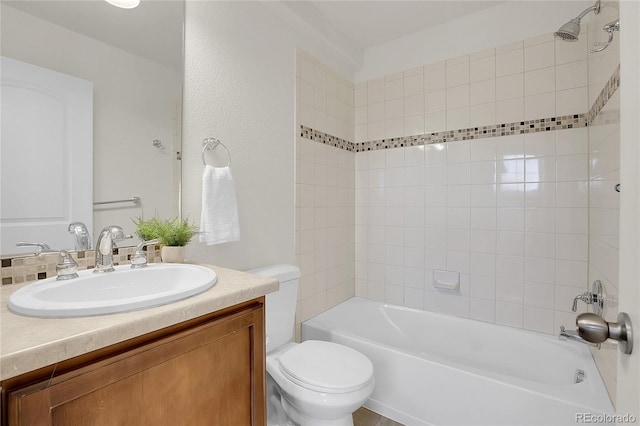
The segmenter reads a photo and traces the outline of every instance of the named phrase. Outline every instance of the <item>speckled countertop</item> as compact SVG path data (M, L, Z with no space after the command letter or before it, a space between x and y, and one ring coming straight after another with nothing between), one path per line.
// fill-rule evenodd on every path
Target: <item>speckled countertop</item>
M125 313L89 317L58 319L42 319L16 315L8 310L7 303L11 294L25 285L4 285L0 290L0 381L46 366L191 319L268 294L278 289L278 280L214 266L203 265L214 270L219 278L216 285L203 293L190 298L163 306Z

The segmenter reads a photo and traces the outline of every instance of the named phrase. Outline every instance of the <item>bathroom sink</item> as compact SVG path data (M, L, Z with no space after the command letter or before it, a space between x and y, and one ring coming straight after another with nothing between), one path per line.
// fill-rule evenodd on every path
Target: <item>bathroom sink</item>
M58 281L55 277L39 281L21 288L11 295L8 306L12 312L22 315L45 318L62 318L91 316L123 312L148 308L171 303L202 293L212 287L218 281L215 272L202 266L183 264L151 264L144 268L132 269L128 264L116 267L114 272L96 274L91 270L81 271L78 278Z

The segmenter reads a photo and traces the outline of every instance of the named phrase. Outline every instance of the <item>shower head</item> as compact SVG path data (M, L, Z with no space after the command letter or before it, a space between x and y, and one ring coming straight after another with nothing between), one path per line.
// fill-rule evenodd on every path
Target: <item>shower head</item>
M601 5L599 0L594 4L594 5L586 9L579 15L563 25L554 34L555 37L564 41L574 42L578 40L578 37L580 33L580 22L582 18L590 12L594 12L595 14L599 14Z
M574 18L560 27L557 32L554 33L554 36L564 41L573 42L577 41L580 33L580 20Z

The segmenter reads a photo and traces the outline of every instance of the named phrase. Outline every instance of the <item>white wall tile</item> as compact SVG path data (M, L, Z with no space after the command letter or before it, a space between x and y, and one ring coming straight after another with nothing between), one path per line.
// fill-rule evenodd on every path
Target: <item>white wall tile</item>
M448 185L466 185L470 184L470 163L453 163L447 165L447 181Z
M556 157L538 157L525 160L525 180L527 183L540 182L554 182L556 179Z
M405 96L404 101L404 112L405 116L424 115L425 111L424 104L424 95L422 93L418 94L409 96Z
M525 97L525 109L524 120L533 120L539 118L548 118L556 116L556 101L554 93L545 93L543 94L533 95Z
M554 42L550 42L529 46L524 49L524 70L528 71L554 66L555 64L555 49Z
M503 302L496 302L496 317L495 315L496 324L504 325L519 328L523 327L523 310L524 306L520 304L507 303Z
M556 114L560 116L565 115L577 114L587 110L588 106L588 91L586 87L580 87L578 88L556 91Z
M494 161L496 158L496 138L486 138L475 141L470 146L470 159L472 162L479 161Z
M424 92L424 78L422 68L419 68L414 74L407 76L405 72L404 81L404 96L408 96L412 95L421 94Z
M479 208L471 207L470 216L470 229L475 230L489 230L493 231L497 229L497 208ZM494 238L495 241L495 232L493 232Z
M446 98L447 105L447 109L452 109L457 108L464 107L469 105L469 84L465 84L457 86L448 88L446 91L447 100Z
M496 74L495 58L495 54L493 53L481 58L475 59L470 60L470 82L475 82L494 79Z
M496 119L496 106L494 101L489 103L473 105L469 106L469 126L474 127L497 124Z
M516 98L522 98L524 95L524 73L518 73L496 78L496 100L499 101Z
M531 281L539 283L553 284L555 280L555 264L554 259L549 258L525 257L525 281L529 282ZM552 289L551 292L553 294Z
M447 109L447 129L452 130L454 129L467 128L470 126L470 111L468 106L464 107Z
M473 273L470 277L470 296L476 298L488 299L495 300L495 277L491 276L473 275ZM490 260L490 258L485 257L485 260ZM480 260L478 263L479 264L483 263ZM479 259L484 257L485 256L480 256Z
M556 82L555 67L548 67L535 70L529 71L524 74L525 88L525 95L527 96L555 92L556 88Z
M523 327L526 329L549 334L554 334L554 314L553 310L529 306L524 306Z
M468 84L470 83L469 64L467 56L467 61L462 61L461 63L457 63L450 65L447 62L446 71L446 87L448 88L461 85Z
M468 141L459 141L445 144L447 152L447 163L466 163L470 162L470 147L471 143Z
M556 90L563 90L586 86L588 85L587 68L587 60L572 62L556 66Z
M469 89L469 104L472 105L485 104L483 103L495 102L496 98L496 82L495 78L490 80L487 80L475 82L470 84Z
M576 155L557 156L557 181L584 181L588 179L588 156L585 154Z
M424 67L424 86L425 92L429 93L434 91L441 90L446 88L446 75L445 62L443 61L437 63L431 64Z
M524 281L520 280L513 280L500 278L496 278L496 301L512 303L517 304L523 304Z
M524 117L524 97L506 100L496 101L496 122L501 123L508 123L513 122L522 121Z
M442 131L446 130L447 126L447 112L443 110L443 111L432 112L425 115L425 133L433 133Z
M469 317L474 320L483 321L491 323L495 322L495 302L492 300L476 298L471 297L470 300L470 308Z
M500 77L512 74L522 73L524 69L524 63L523 56L524 52L523 49L517 49L502 53L496 54L496 77Z
M396 99L401 99L404 95L404 82L402 78L389 81L385 81L384 86L384 97L385 101Z
M555 300L554 287L553 285L540 283L529 282L525 282L524 291L524 298L523 300L525 305L549 309L553 309Z

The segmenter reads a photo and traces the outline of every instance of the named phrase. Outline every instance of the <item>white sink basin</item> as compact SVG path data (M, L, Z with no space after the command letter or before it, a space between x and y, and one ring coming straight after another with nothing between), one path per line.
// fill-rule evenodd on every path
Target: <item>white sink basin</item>
M45 279L21 288L11 295L8 306L12 312L22 315L45 318L62 318L101 315L141 309L167 304L199 294L211 288L218 280L215 272L207 268L196 265L176 264L151 264L144 268L131 269L129 265L118 266L114 272L96 274L91 270L81 271L78 278L58 281L54 278Z

